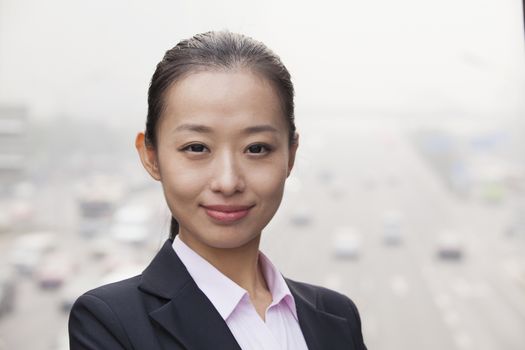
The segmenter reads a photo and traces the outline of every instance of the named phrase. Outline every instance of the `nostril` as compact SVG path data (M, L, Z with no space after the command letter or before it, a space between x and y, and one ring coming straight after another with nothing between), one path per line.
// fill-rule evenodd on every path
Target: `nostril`
M244 179L239 176L224 176L219 178L213 179L210 184L211 190L215 192L221 192L227 194L229 194L237 192L244 191L245 187L246 187Z

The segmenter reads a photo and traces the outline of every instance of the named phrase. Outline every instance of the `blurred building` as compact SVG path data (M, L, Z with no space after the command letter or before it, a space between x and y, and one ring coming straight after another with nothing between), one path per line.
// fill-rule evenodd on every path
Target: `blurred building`
M28 116L27 109L22 106L12 106L0 105L0 195L7 193L14 183L18 182L24 178L26 174L27 158L28 155L27 150Z

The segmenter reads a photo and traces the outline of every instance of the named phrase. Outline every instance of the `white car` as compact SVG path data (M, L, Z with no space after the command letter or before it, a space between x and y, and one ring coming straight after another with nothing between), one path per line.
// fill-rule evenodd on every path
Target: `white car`
M96 238L88 243L88 249L90 258L94 260L101 260L105 258L115 251L115 247L119 243L110 237L102 236Z
M437 254L440 259L449 260L460 260L463 258L464 252L463 242L459 234L454 231L446 230L438 233L437 244Z
M332 237L332 245L335 257L340 258L357 259L360 254L362 242L361 236L355 228L351 227L341 227L336 229Z
M28 275L31 274L39 262L43 255L55 249L57 240L55 233L43 231L41 232L34 232L22 235L16 238L13 244L9 258L9 262L19 273Z
M382 231L385 244L390 245L397 245L401 243L403 239L403 218L401 213L396 211L389 211L384 213L383 220L383 227Z
M78 266L69 255L62 253L58 253L46 257L35 270L35 278L39 286L44 289L55 289L60 287L66 281L71 278L76 271Z
M293 211L290 218L292 223L296 226L307 226L312 223L312 218L313 214L311 211L304 207L299 207Z
M112 227L111 226L110 234L112 238L118 241L135 245L141 245L146 244L150 235L150 228L151 210L145 206L131 205L119 209L115 214Z

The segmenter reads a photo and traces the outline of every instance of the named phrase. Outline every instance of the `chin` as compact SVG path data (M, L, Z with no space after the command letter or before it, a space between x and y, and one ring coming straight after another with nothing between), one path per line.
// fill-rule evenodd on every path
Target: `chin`
M221 229L207 231L212 234L205 237L201 237L201 242L208 246L215 248L222 249L232 249L239 248L243 246L247 245L260 237L260 233L256 234L246 235L248 234L241 234L236 230L227 230Z

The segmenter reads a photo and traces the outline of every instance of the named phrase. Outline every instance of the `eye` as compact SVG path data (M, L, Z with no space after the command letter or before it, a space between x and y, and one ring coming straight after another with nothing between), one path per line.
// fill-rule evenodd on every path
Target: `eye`
M190 144L182 149L182 151L186 151L192 153L201 153L205 152L207 148L204 145L200 144Z
M257 154L269 153L271 150L270 146L263 144L255 144L250 146L246 149L250 152L248 153Z

